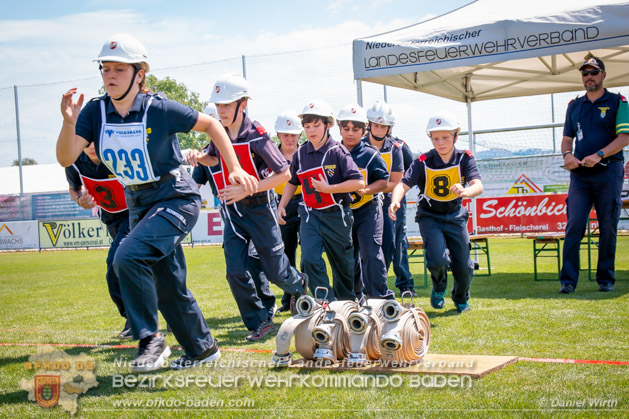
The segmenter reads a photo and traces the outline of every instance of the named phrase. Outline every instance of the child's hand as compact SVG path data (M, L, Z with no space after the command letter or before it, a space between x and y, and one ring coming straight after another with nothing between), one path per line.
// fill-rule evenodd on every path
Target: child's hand
M391 202L391 205L390 203L388 211L389 213L389 217L394 221L396 221L396 215L397 211L400 207L400 203L398 202Z
M227 205L237 202L251 194L240 185L230 185L219 191L219 199L225 201Z
M450 190L453 194L463 198L465 198L469 197L469 194L467 194L467 189L462 185L459 183L453 185L450 189Z
M95 201L91 195L87 192L85 192L78 198L77 202L79 206L85 209L91 209L95 207L96 205Z
M286 212L284 207L280 206L279 205L277 209L278 223L281 225L285 225L286 223L286 221L284 219L285 215L286 217Z
M323 178L321 174L319 179L317 179L313 177L311 181L314 189L318 192L326 193L330 193L330 185L327 184L324 178Z

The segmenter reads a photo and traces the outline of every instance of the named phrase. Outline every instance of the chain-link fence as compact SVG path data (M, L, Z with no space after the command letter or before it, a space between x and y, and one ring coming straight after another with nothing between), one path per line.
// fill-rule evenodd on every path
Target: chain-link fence
M158 78L170 77L200 95L201 100L207 101L214 81L224 73L242 73L250 82L253 97L249 105L249 115L273 133L273 126L277 114L287 109L301 110L313 98L324 99L337 111L346 104L358 101L357 82L353 79L351 43L325 48L267 55L241 57L195 65L157 69L151 72ZM0 89L0 142L3 152L0 156L0 170L13 165L20 159L32 159L39 165L56 163L55 146L62 120L59 105L62 93L73 86L86 95L86 99L98 96L102 83L95 64L94 77L63 82L12 87ZM363 82L361 91L365 108L377 100L385 100L392 104L396 118L393 134L405 140L416 154L432 148L424 129L430 114L439 109L448 109L460 118L463 130L467 131L467 110L465 104L425 94ZM571 93L475 102L472 107L473 131L557 123L563 122L566 106L576 94ZM558 153L561 139L561 127L511 132L494 132L475 135L477 157L479 161L507 157ZM3 180L10 183L11 193L20 193L20 180L13 177ZM468 136L461 136L457 148L469 148ZM30 180L22 177L23 190L28 192ZM629 95L629 87L612 90ZM332 132L335 138L341 139L336 127ZM504 165L510 165L506 159Z

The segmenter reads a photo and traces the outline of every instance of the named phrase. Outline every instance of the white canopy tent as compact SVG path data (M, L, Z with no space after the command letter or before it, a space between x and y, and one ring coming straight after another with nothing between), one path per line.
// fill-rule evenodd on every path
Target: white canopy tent
M601 58L606 66L605 87L629 86L629 1L601 0L595 5L592 0L532 0L522 1L478 0L451 12L423 22L393 31L353 41L353 66L355 80L377 83L422 92L467 103L468 115L468 134L470 150L475 153L474 133L472 126L471 103L475 101L583 90L582 78L576 71L590 55Z
M451 12L424 22L382 34L355 40L353 44L353 65L355 79L419 91L467 103L482 100L582 90L581 79L574 70L578 69L588 55L597 56L605 62L608 75L605 81L605 87L629 85L629 1L599 0L602 4L593 6L592 1L577 0L567 1L533 0L514 2L491 0L479 0Z

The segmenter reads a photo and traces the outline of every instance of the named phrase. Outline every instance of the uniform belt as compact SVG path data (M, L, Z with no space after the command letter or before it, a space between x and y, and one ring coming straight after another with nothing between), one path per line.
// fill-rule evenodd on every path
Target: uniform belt
M161 176L158 181L140 184L134 185L128 185L125 187L131 190L135 192L152 188L157 188L161 184L166 182L176 177L170 172L165 175Z
M371 200L359 207L353 209L353 211L356 211L370 206L375 204L376 203L376 199L371 199Z
M320 209L318 209L318 211L325 212L331 212L340 211L338 204L328 208ZM344 210L350 206L343 206L343 210Z
M301 198L301 194L296 194L292 196L291 199L292 200L300 199ZM278 194L279 199L281 200L282 196L281 194Z
M239 201L237 202L244 205L259 205L268 203L268 197L266 193L265 191L265 193L246 198Z

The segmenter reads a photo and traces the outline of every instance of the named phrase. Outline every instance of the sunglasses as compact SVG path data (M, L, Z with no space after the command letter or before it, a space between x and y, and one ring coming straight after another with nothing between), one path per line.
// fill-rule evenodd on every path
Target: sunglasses
M589 75L596 76L600 73L601 70L597 69L592 69L594 70L582 70L581 72L583 77L585 77Z

